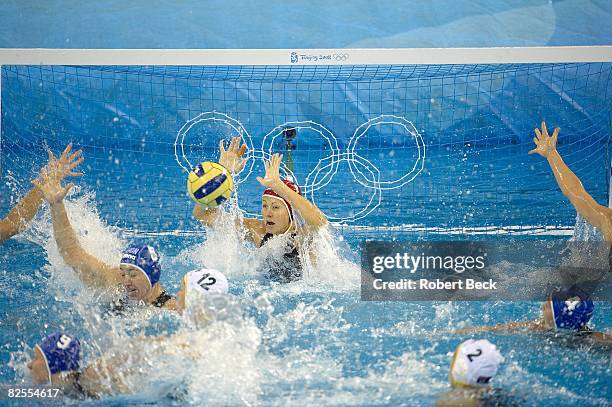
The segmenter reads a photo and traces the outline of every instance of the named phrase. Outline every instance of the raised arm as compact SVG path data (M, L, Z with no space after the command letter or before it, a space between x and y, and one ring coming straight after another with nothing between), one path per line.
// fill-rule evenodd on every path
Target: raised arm
M266 169L265 178L257 177L260 184L267 188L270 188L280 196L288 201L294 209L303 218L307 225L314 227L319 227L327 224L327 220L324 214L313 204L304 197L290 188L282 182L279 174L280 164L284 155L274 154L269 161L264 164Z
M42 192L45 198L50 203L54 234L60 253L65 262L79 274L79 276L86 285L98 287L106 287L115 285L119 283L121 274L119 269L110 266L85 251L81 245L71 225L64 205L63 200L66 195L73 186L73 184L68 184L63 188L59 179L54 177L45 177L43 180L37 181L36 185Z
M9 213L6 218L0 220L0 244L11 237L23 231L36 214L44 198L42 191L35 185L17 204ZM78 158L81 152L79 151L71 154L72 144L69 144L57 161L50 152L49 156L49 161L47 165L41 169L39 178L33 182L34 184L45 177L52 177L78 176L83 174L72 172L72 170L82 162L82 158Z
M229 170L232 176L236 175L244 168L246 161L243 157L247 149L246 143L241 145L241 137L233 137L230 142L229 146L226 151L223 140L220 141L219 148L220 154L219 163ZM192 213L194 217L206 225L211 226L215 223L220 213L220 208L206 208L200 205L196 204ZM250 219L244 219L244 225L247 230L248 237L253 239L253 236L259 232L260 222L256 219Z
M224 140L220 140L219 148L220 152L219 164L223 166L234 176L240 172L244 167L246 161L243 156L247 148L246 144L240 145L241 137L233 137L227 150L225 149ZM192 213L195 218L203 222L205 225L210 226L214 223L219 215L220 208L206 208L200 205L196 204Z
M206 208L202 205L196 204L193 209L192 214L193 216L207 226L212 226L216 220L219 215L219 208Z
M17 204L9 213L6 218L0 220L0 244L11 237L23 231L27 225L36 214L43 200L43 196L41 192L37 187L33 187Z
M607 242L612 240L612 210L597 203L586 191L579 179L569 168L563 161L556 148L557 137L560 129L556 128L551 136L549 136L544 122L542 122L542 130L535 129L536 135L533 139L537 147L529 152L529 154L537 153L546 158L552 170L556 180L562 192L569 200L576 209L579 214L602 232Z
M192 213L195 218L199 220L205 225L210 227L215 223L220 213L220 208L205 208L202 206L196 204ZM244 218L243 221L244 226L247 232L247 237L254 241L256 240L255 236L263 235L261 223L258 219ZM236 219L235 223L237 227L240 227L240 220Z

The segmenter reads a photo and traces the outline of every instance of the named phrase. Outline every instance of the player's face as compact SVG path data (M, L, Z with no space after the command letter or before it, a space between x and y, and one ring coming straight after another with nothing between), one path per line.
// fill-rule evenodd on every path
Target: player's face
M33 381L37 384L41 384L48 383L50 380L49 375L44 357L38 347L34 347L34 356L32 360L27 364L28 369L29 369L32 376Z
M286 232L290 225L290 221L289 214L285 205L280 199L264 196L262 200L262 216L266 233L277 234L282 234Z
M134 300L141 300L145 298L151 288L151 286L148 279L144 273L136 267L132 265L121 265L120 267L122 278L122 282L129 299Z

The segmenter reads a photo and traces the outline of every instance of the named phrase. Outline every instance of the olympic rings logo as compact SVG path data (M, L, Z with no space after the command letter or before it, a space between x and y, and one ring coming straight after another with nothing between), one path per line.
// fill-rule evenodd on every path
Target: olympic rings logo
M263 137L261 148L254 149L252 139L245 127L237 120L225 114L213 111L201 113L183 125L177 134L174 145L175 158L179 166L189 174L194 165L186 158L184 143L186 136L199 123L210 121L222 124L228 128L226 134L234 133L239 135L247 146L249 152L246 157L248 165L240 172L247 174L241 176L237 183L242 183L251 175L256 159L266 162L273 153L274 142L276 138L283 135L286 128L307 129L316 133L325 141L330 152L328 156L319 160L301 183L294 174L283 162L280 167L284 177L291 176L300 186L304 194L312 202L316 204L314 193L329 184L337 172L340 163L347 163L351 174L356 182L373 192L364 208L348 216L338 216L328 215L328 219L333 222L351 222L364 218L377 208L382 200L382 191L400 188L413 180L420 174L424 167L426 147L423 138L412 123L403 117L384 114L369 120L357 127L349 141L348 146L342 153L339 149L337 139L332 132L322 125L312 121L297 121L287 122L275 127ZM400 125L414 142L417 152L415 161L411 168L399 178L391 180L383 179L377 166L358 152L357 147L359 140L368 133L373 126ZM260 217L259 213L253 213L243 210L246 215Z
M333 58L337 61L344 61L348 60L349 56L347 53L344 53L340 54L333 54Z
M223 123L237 134L241 136L242 140L246 144L249 151L253 151L252 139L242 124L238 121L225 114L212 111L214 112L205 112L200 114L183 125L178 133L174 143L174 148L175 158L180 167L189 174L194 166L186 157L184 149L184 140L189 131L196 125L202 122L210 121ZM241 179L238 183L243 182L251 173L255 162L252 160L245 177ZM181 158L179 158L179 148L180 146Z

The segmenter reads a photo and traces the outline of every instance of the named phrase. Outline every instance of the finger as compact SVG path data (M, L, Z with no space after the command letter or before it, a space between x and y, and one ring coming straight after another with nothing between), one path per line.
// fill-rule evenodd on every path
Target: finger
M257 180L261 185L266 186L264 182L264 179L260 177L256 177Z
M234 149L237 150L240 148L240 144L241 138L238 136L233 138L234 144Z
M538 139L534 137L533 140L537 147L541 146L540 145L540 143Z
M238 150L238 154L241 158L243 156L247 149L247 148L246 144L243 144L240 148L239 152Z
M68 159L68 161L72 161L76 159L78 156L82 154L82 150L75 151L77 152L72 153Z
M274 168L276 165L276 160L277 154L275 153L270 159L270 168Z
M69 143L66 147L64 151L62 153L60 157L60 159L64 158L64 160L69 153L72 147L72 143Z
M538 152L537 149L538 148L531 150L527 153L530 155L534 153L537 153Z
M63 188L62 193L63 197L65 197L68 193L74 186L74 184L70 183Z
M556 129L555 127L552 137L556 142L556 139L560 130L560 128L557 127Z
M50 150L52 149L47 149L48 157L49 162L51 162L55 161L55 156L54 156L52 151Z
M547 136L548 136L546 125L544 121L542 121L542 134L543 134Z
M73 169L79 165L84 161L84 157L80 157L79 159L73 162L72 162L68 165L68 169L72 170Z
M270 166L270 161L264 161L266 175L268 173Z
M239 154L241 150L241 139L238 137L236 137L235 150L236 153Z
M542 139L542 135L539 129L537 128L536 127L535 131L537 138L537 139L541 141Z
M75 177L79 177L84 175L84 173L82 172L72 172L72 171L67 174L70 176Z
M219 143L219 148L221 153L225 153L226 151L224 147L224 141L222 138Z
M274 165L275 170L278 171L280 167L280 165L282 161L282 155L279 155L278 157L277 155Z
M231 139L230 150L232 151L236 151L237 147L237 141L238 141L236 137L234 137Z

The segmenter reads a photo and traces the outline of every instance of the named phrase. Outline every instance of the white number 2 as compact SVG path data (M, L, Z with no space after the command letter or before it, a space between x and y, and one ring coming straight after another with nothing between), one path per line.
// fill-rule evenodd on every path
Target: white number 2
M62 335L56 345L58 348L64 350L68 348L72 340L73 339L66 335Z

